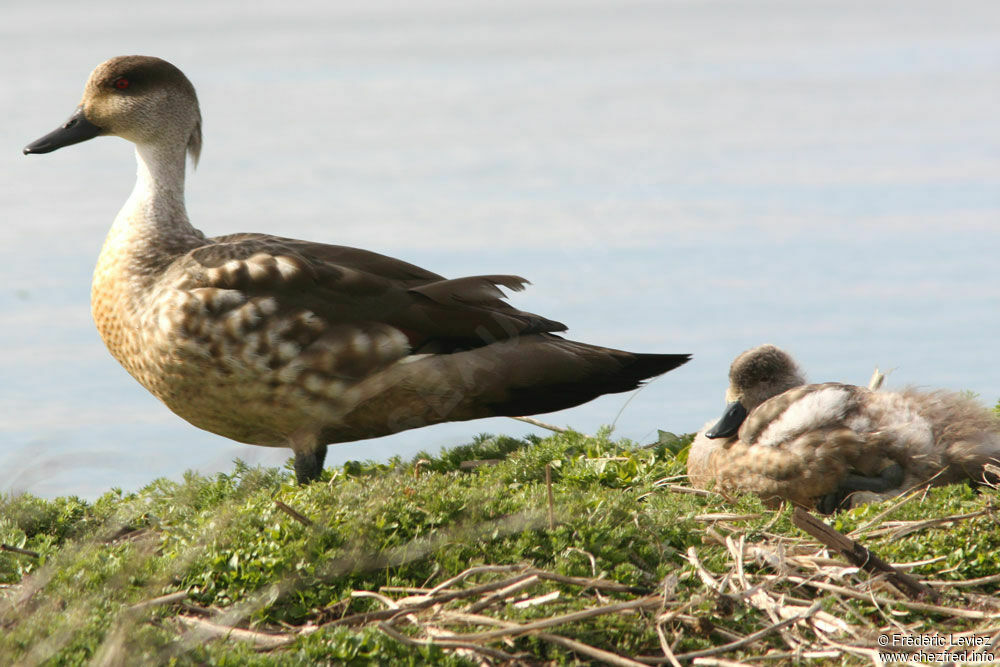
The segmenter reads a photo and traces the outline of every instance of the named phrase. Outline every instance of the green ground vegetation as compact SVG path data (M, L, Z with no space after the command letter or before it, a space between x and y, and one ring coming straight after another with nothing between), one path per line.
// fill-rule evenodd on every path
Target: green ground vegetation
M717 655L734 661L770 653L774 664L812 656L818 663L869 662L878 634L891 628L909 633L985 631L999 612L996 597L1000 552L996 489L957 485L841 513L827 522L919 579L931 582L941 596L933 601L909 599L877 577L849 566L791 524L791 509L770 510L752 497L731 499L690 489L683 475L688 437L662 436L655 446L569 432L545 438L479 437L467 446L407 461L357 462L326 470L321 481L299 488L289 470L254 468L237 461L232 473L205 476L189 472L180 483L159 478L134 494L112 489L92 503L71 496L48 500L22 494L0 500L0 567L0 664L475 664L504 662L586 664L620 656L625 664L669 664L668 654L688 664L698 652L746 641Z

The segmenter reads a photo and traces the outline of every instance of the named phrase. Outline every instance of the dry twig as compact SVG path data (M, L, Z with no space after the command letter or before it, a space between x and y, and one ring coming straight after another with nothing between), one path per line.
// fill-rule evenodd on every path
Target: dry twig
M828 546L840 552L851 563L870 572L884 574L888 580L912 598L920 598L924 597L935 600L939 597L936 591L907 574L898 571L858 542L837 531L801 508L797 507L794 512L792 518L794 524Z
M520 416L511 418L513 419L559 433L564 433L569 432L570 429L564 428L541 421L531 417Z
M257 647L267 649L274 649L292 643L296 637L288 635L264 633L216 624L197 617L180 615L175 617L178 622L186 626L193 632L211 639L233 639L250 643Z
M308 518L286 504L279 500L274 501L277 508L291 517L291 518L308 527L313 525L313 521Z
M168 594L140 602L132 605L130 609L134 611L138 611L158 606L167 605L186 600L188 596L188 591L179 591L174 593Z
M34 551L12 546L5 544L0 544L0 551L10 552L35 558L39 558L40 554Z

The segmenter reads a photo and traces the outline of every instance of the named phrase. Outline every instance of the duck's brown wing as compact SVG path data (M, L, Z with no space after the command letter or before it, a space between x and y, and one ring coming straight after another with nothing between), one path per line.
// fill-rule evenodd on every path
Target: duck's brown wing
M240 234L212 239L212 244L194 250L184 258L183 267L186 279L201 286L236 290L247 297L273 299L279 314L311 313L329 327L392 327L405 335L412 352L443 352L472 348L525 334L564 331L565 325L515 308L504 301L500 286L520 291L528 281L516 276L494 275L448 279L403 261L361 249L307 242L260 234Z

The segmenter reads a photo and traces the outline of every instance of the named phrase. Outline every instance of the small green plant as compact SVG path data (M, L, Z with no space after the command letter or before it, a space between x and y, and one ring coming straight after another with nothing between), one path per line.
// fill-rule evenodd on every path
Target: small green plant
M807 582L828 581L835 586L867 586L865 573L844 574L791 524L789 509L773 513L752 496L730 500L684 486L684 464L691 437L661 432L657 442L644 448L603 431L592 437L570 431L542 439L482 435L466 446L408 461L353 462L325 471L322 480L300 488L290 471L252 467L237 461L231 473L208 476L188 472L180 482L158 479L133 494L114 489L91 503L77 498L41 499L27 495L0 498L0 542L14 549L0 552L0 663L317 664L469 664L506 657L563 664L602 660L600 651L662 659L664 636L677 654L708 649L769 626L774 612L750 602L762 596L779 605L813 595L831 617L843 618L860 638L879 626L885 604L851 597L841 600ZM945 581L965 581L997 574L1000 543L993 513L996 491L956 486L935 490L880 517L887 504L866 506L836 516L837 530L862 532L867 546L888 561L916 563L911 574ZM804 646L819 640L800 624L727 653L729 659L787 649L781 638L794 631ZM908 626L966 631L975 621L902 607ZM474 636L510 632L506 640L474 640L464 650L433 639L449 633ZM962 605L969 594L983 606L993 591L973 584L940 604ZM553 622L543 630L520 633L516 627ZM389 604L416 606L406 614L391 611ZM421 595L442 600L421 607ZM959 516L951 523L924 519ZM879 529L888 520L903 528Z

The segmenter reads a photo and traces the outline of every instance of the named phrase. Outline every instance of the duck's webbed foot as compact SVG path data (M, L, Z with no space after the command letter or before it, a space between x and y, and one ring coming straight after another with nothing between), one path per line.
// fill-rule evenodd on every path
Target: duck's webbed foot
M892 464L881 471L878 476L871 477L853 474L848 474L835 491L820 497L817 502L817 510L824 514L831 514L838 509L845 509L850 506L844 503L855 492L864 491L876 493L884 493L901 486L904 476L902 467L898 464Z
M297 482L301 485L307 484L319 478L321 474L327 451L327 445L320 445L311 452L295 452L294 469L296 474Z

